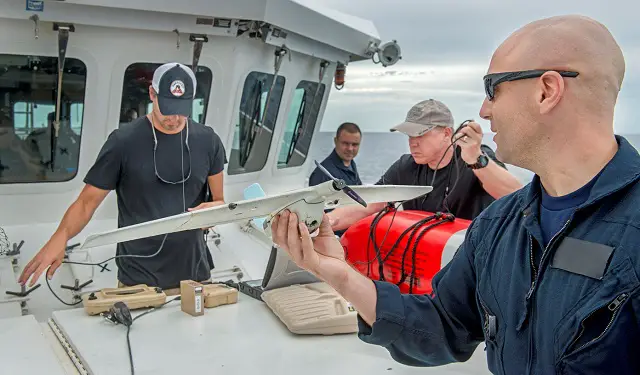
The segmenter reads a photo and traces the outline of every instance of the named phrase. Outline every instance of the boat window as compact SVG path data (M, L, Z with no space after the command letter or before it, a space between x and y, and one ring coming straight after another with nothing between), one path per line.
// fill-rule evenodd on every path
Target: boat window
M318 82L301 81L296 88L286 124L285 134L282 141L278 159L278 168L284 168L295 167L303 165L307 157L317 121L325 90L325 85L321 84L318 88Z
M48 182L61 182L71 180L77 175L83 119L86 76L86 65L81 61L74 58L66 57L62 77L62 87L60 109L60 125L56 133L54 126L58 83L58 57L0 54L0 184Z
M251 72L245 80L238 116L234 132L234 139L229 162L228 174L232 175L259 171L265 166L273 137L273 132L278 114L285 83L285 77L278 76L272 89L271 87L274 80L274 74ZM271 88L271 93L267 106L267 99Z
M138 117L143 116L151 112L152 107L152 103L149 96L149 88L152 82L154 72L162 63L133 63L125 71L123 83L123 88L120 112L120 126L130 122ZM212 71L208 68L204 66L198 66L195 73L197 81L196 90L196 95L193 104L192 119L197 122L204 124L206 118L207 106L211 89L212 81Z

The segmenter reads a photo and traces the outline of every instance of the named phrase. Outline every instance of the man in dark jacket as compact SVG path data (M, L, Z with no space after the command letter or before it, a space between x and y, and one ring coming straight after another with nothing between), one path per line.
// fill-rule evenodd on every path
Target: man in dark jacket
M481 110L482 117L491 121L500 160L534 171L535 176L528 186L493 203L473 221L465 240L453 258L433 279L433 295L403 295L394 284L369 280L344 262L344 253L325 220L313 243L304 225L298 226L295 214L283 215L273 227L274 241L288 251L294 261L326 281L354 305L359 314L361 340L385 347L396 361L415 366L436 366L469 359L480 342L485 341L489 370L496 374L640 374L640 325L640 253L637 246L640 235L640 155L624 138L613 134L614 109L625 73L624 57L616 41L603 25L585 17L563 16L536 21L515 32L496 50L484 81L487 96ZM287 237L288 231L299 230L300 234Z
M342 179L349 185L362 185L359 175L355 160L354 160L358 153L362 137L361 129L354 123L347 122L340 125L336 132L336 136L334 139L335 147L331 154L321 162L322 166L330 172L333 177ZM329 177L316 167L310 176L309 181L309 186L314 186L324 182L329 181Z

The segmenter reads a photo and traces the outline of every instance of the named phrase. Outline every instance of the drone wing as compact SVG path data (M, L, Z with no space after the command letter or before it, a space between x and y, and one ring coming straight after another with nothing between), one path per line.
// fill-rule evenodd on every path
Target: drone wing
M350 188L362 198L367 204L376 203L397 202L414 199L431 192L433 188L430 186L393 185L392 185L365 185L361 186L350 186ZM336 199L340 199L339 206L354 205L359 203L352 199L343 191L339 191L326 198L327 202Z
M84 249L155 236L163 234L196 229L268 216L296 202L309 197L317 196L317 187L310 187L274 195L241 201L196 211L189 212L129 226L89 236L79 248ZM401 201L415 198L430 192L433 188L426 186L412 186L395 185L391 186L355 186L351 188L368 203ZM327 200L340 200L342 205L359 204L342 191L323 197Z
M169 233L208 227L266 216L294 202L304 198L313 192L313 188L306 188L280 194L237 202L191 212L184 213L168 217L129 226L88 236L80 248L82 249L96 247Z

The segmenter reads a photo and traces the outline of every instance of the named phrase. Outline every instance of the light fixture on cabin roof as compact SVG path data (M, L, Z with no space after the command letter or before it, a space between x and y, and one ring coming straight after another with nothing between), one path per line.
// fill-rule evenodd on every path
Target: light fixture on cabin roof
M392 41L385 43L380 46L373 42L370 43L368 47L367 52L371 57L374 63L378 64L379 62L384 67L390 66L395 64L402 58L401 53L401 49L399 45L396 40L392 40ZM378 56L378 61L375 60L376 53Z

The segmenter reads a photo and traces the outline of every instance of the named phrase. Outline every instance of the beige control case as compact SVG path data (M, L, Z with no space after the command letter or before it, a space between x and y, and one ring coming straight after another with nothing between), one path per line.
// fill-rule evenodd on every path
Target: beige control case
M86 312L90 315L97 315L101 313L108 312L111 307L118 301L124 302L130 310L159 306L165 303L166 299L166 295L161 289L147 286L148 285L140 284L135 286L119 288L106 288L93 293L83 295L83 305Z
M332 288L323 282L297 285L270 290L262 293L262 299L288 328L292 332L298 334L310 334L329 335L349 333L354 333L358 331L357 318L357 313L353 307Z

